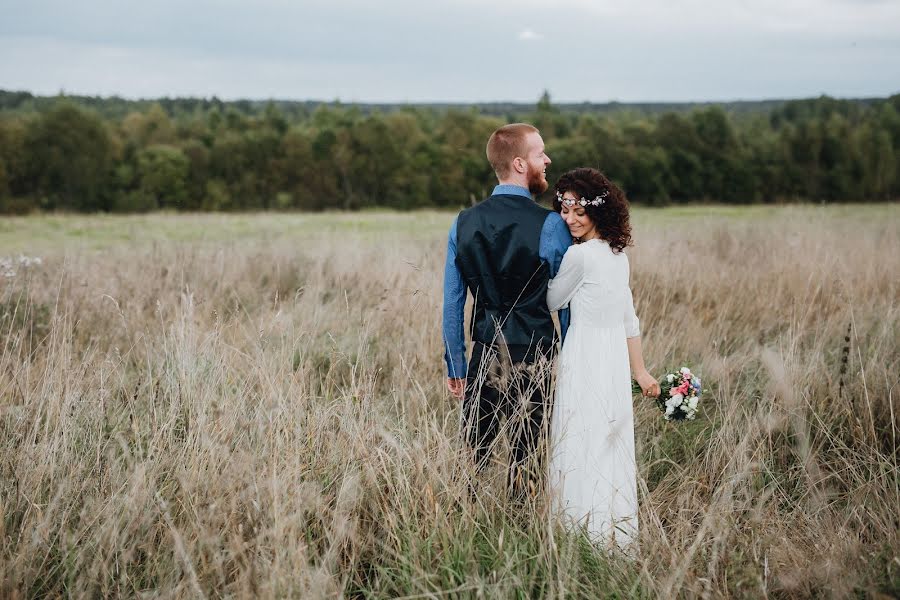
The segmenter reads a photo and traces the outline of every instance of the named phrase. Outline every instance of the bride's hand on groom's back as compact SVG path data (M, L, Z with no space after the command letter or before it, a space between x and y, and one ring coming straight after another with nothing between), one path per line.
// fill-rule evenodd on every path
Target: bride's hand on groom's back
M642 372L636 374L635 379L640 387L644 396L649 397L659 397L661 392L659 382L645 370Z

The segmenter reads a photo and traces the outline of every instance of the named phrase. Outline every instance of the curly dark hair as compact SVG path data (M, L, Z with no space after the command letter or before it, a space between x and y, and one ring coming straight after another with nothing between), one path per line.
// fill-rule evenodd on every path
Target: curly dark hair
M559 197L567 192L572 192L575 196L590 200L607 192L603 204L596 206L589 204L584 207L587 215L595 226L600 237L607 242L615 253L621 252L624 248L633 244L629 216L629 204L623 191L598 170L591 168L578 168L564 173L556 183L552 209L560 213L562 206Z

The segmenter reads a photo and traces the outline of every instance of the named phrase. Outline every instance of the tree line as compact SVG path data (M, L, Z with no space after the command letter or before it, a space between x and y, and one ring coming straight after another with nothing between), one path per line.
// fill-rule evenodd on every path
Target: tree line
M830 98L723 105L554 105L546 92L536 105L386 106L175 99L140 101L59 97L41 99L22 92L0 92L0 213L20 213L39 210L134 212L164 209L195 211L459 207L486 197L496 181L483 153L489 133L505 122L528 121L540 128L553 162L547 172L551 181L572 167L599 167L625 190L631 201L652 205L695 202L739 203L801 201L832 202L887 201L900 199L900 94L883 99L843 100Z

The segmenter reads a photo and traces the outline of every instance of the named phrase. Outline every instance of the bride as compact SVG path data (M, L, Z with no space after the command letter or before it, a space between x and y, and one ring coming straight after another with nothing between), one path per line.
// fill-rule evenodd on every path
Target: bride
M596 169L582 168L565 173L557 182L554 208L562 215L576 243L565 254L557 276L549 284L547 299L550 310L571 307L571 322L559 359L556 396L551 431L550 483L554 492L554 504L565 516L586 527L590 537L599 543L625 548L636 542L638 529L636 471L631 382L631 372L646 396L659 396L659 383L648 373L643 362L639 325L629 284L629 262L622 249L631 244L629 206L623 192Z

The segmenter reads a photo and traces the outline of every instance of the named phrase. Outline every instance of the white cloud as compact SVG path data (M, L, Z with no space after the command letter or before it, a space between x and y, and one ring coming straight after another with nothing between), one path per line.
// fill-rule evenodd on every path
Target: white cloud
M536 41L541 40L545 37L541 34L537 33L531 29L527 28L518 33L518 39L524 41Z

